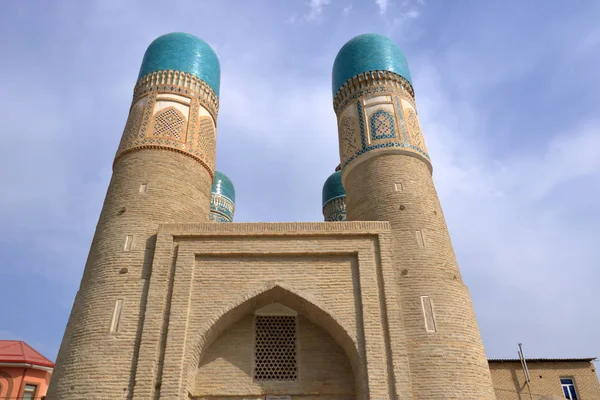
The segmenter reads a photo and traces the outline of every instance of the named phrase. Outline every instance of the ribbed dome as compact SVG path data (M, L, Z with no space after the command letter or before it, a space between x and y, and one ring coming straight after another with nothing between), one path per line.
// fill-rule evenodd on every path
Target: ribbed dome
M220 66L218 58L213 49L206 43L202 40L192 35L185 33L170 33L159 37L150 44L144 55L138 78L138 80L150 73L163 70L173 70L188 73L202 80L211 87L217 96L219 96L220 82Z
M336 171L331 175L329 176L324 185L322 191L322 205L324 206L331 201L337 198L345 197L346 193L344 188L342 184L341 175L341 171Z
M235 190L232 181L224 174L218 171L215 171L215 175L211 192L214 195L219 195L228 198L231 202L235 203Z
M339 51L334 62L332 76L332 86L333 96L335 96L340 87L348 80L364 72L377 71L388 71L393 72L403 77L412 84L407 61L403 53L395 42L384 36L375 34L364 34L355 37L346 43Z

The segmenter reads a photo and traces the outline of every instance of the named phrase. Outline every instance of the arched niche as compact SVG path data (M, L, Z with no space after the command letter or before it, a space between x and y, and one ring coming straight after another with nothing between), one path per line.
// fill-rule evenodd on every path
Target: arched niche
M219 313L207 329L202 330L198 339L196 369L190 383L189 393L196 399L218 399L234 396L263 396L267 394L280 395L302 395L302 399L331 399L342 400L366 398L366 376L356 343L333 315L304 297L278 285L274 285L250 296L243 296L230 308ZM256 364L256 348L257 316L292 315L296 317L297 364L298 377L293 381L258 381L254 372Z

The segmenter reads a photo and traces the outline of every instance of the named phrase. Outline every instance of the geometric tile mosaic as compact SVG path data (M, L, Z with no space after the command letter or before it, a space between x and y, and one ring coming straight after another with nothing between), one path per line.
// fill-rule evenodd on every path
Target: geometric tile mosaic
M372 140L385 139L392 139L396 137L395 129L395 125L393 116L388 112L384 110L378 110L372 114L370 118L370 124L371 136Z

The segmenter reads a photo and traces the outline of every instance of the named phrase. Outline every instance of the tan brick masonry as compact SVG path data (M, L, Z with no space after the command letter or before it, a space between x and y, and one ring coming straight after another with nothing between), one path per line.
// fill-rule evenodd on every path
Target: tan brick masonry
M132 374L136 366L137 344L140 340L144 305L147 295L156 232L159 222L208 221L210 192L213 181L206 169L193 159L178 153L153 149L135 151L120 158L116 164L99 220L82 280L59 353L47 399L119 399L129 394L133 385ZM118 299L123 299L122 314L117 333L109 333L113 310ZM127 234L132 236L131 250L124 251ZM140 193L140 184L147 184L146 193Z

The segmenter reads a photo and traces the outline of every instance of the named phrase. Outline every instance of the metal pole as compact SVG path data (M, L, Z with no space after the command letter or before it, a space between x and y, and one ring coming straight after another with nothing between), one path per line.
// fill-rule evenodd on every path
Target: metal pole
M524 373L530 399L530 400L534 400L533 399L530 386L530 381L531 381L529 372L525 357L524 356L522 349L522 344L520 343L518 344L519 348L518 354L521 362Z

